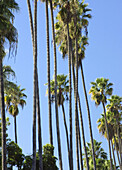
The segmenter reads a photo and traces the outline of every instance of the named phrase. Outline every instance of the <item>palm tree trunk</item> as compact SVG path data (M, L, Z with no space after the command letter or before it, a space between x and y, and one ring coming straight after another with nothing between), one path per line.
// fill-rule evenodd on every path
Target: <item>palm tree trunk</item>
M86 145L85 139L84 128L82 115L81 106L79 94L78 92L78 103L80 115L81 128L82 132L82 138L83 142L84 150L86 161L87 170L89 170L89 166L87 154ZM74 70L73 57L71 61L72 61L72 70L73 80L73 84L75 90L75 70ZM71 50L72 52L72 47Z
M52 0L50 0L51 15L52 27L53 42L54 52L54 73L55 87L55 106L56 120L57 137L58 144L58 148L59 160L60 170L63 170L62 157L61 150L60 135L59 123L58 112L57 97L57 63L56 50L55 35L54 24L53 11L52 4Z
M42 140L41 129L41 125L40 110L40 106L39 102L40 104L39 97L39 92L38 77L38 70L37 72L37 78L36 76L37 82L37 97L36 95L37 99L37 102L36 100L37 104L37 113L38 127L38 135L39 149L39 170L43 170L42 157ZM34 37L33 22L32 13L31 9L30 0L27 0L28 9L29 15L30 25L31 31L32 43L34 46Z
M50 54L49 39L49 23L48 8L48 0L45 1L46 5L45 3L46 18L46 31L47 37L46 35L47 39L47 72L48 86L48 106L49 120L49 128L50 140L50 144L53 145L52 132L52 121L51 117L52 119L51 114L51 98L50 83Z
M78 141L77 143L78 137L78 130L79 132L78 127L78 111L77 104L78 90L78 55L77 40L77 32L76 34L77 28L76 24L77 22L77 15L76 18L74 22L75 28L76 26L75 35L75 48L76 52L75 63L76 72L75 83L75 87L74 92L75 90L75 129L76 133L75 131L76 135L76 150L77 164L77 170L79 170L79 158L78 145Z
M17 125L16 120L16 116L14 116L14 122L15 134L15 142L17 145Z
M31 31L32 43L34 46L34 36L33 23L32 13L31 9L30 0L27 0L28 11L29 15L30 25Z
M32 170L36 170L36 102L37 86L37 0L35 0L34 3L34 35L33 33L34 37L33 46L33 50L34 66L34 77L33 88L34 86L33 95L33 157L32 166Z
M114 167L115 165L114 170L116 170L116 162L115 157L113 144L113 143L111 139L111 145L113 157L114 163Z
M79 134L77 133L76 137L76 156L77 166L77 170L80 170L79 159L79 146L78 139L78 135ZM76 126L75 124L75 128L77 128L77 131L78 132L78 128L77 124Z
M37 75L37 114L38 128L38 137L39 151L39 170L43 170L42 154L42 142L41 127L41 121L40 110L40 106L39 93L39 89L38 76L38 72Z
M111 170L113 170L112 165L112 157L111 153L110 140L109 136L108 125L106 116L106 112L104 103L102 102L103 107L104 111L105 123L107 135L108 144L109 146L109 150L110 162L110 166Z
M82 152L81 139L80 128L79 123L78 110L77 108L77 114L78 120L77 124L78 122L78 139L79 145L80 159L80 166L81 170L83 170L83 165Z
M69 163L69 168L70 166L70 149L69 144L68 131L66 120L65 112L63 103L62 105L62 109L64 122L65 129L67 142L68 155Z
M96 166L95 155L94 148L93 137L92 128L90 114L90 110L88 100L86 89L84 75L83 71L82 60L80 64L81 68L81 73L83 86L85 97L87 109L88 117L89 125L90 135L92 147L92 154L93 158L94 170L96 170Z
M81 105L79 96L79 92L78 94L78 103L80 115L81 126L82 134L83 143L85 156L86 160L87 170L89 170L89 167L88 160L86 147L85 136L84 131L83 120L82 116ZM75 80L74 82L75 78L74 65L72 61L72 68L73 80L74 88L75 86Z
M78 102L80 115L81 128L82 132L82 137L83 141L84 151L86 162L86 164L87 170L89 170L89 165L87 153L86 147L85 136L84 132L83 119L82 115L81 106L79 95L78 93Z
M3 76L3 72L2 67L3 69L2 64L2 58L1 54L2 54L0 51L0 103L1 117L2 134L2 170L6 170L7 166L6 161L6 126L5 111L4 96L4 89Z
M119 147L120 161L120 169L122 169L122 153L121 152L122 148L121 144L122 146L120 134L120 129L119 131L120 128L119 123L120 125L118 118L116 118L117 124L117 133L118 139Z
M72 132L72 87L71 72L71 60L70 45L70 40L69 29L69 25L67 20L67 35L68 49L68 61L69 75L69 116L70 130L70 170L73 170L73 147ZM69 18L68 15L67 18Z
M121 167L119 155L117 148L117 144L115 136L113 136L114 138L115 145L116 153L119 165L119 168L120 166ZM121 169L122 168L120 168L120 169Z

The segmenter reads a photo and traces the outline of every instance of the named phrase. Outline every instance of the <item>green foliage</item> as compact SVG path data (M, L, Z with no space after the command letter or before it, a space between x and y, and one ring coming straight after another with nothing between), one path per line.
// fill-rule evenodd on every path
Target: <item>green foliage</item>
M96 165L96 169L99 170L109 170L110 168L110 162L111 161L107 160L107 154L101 146L102 142L97 142L95 139L94 142L95 155ZM86 147L88 156L90 170L94 170L94 168L92 156L92 148L91 143L87 143ZM84 166L86 169L86 162L85 158L83 158L84 160Z
M107 103L107 96L113 95L112 94L113 90L114 89L110 87L114 84L111 83L108 83L109 79L101 78L97 78L95 82L91 82L92 87L91 88L89 92L91 95L92 93L92 99L94 100L96 105L98 105L102 102L103 103Z
M27 97L23 91L26 89L20 89L20 86L15 85L15 88L12 88L11 86L11 90L6 92L5 97L5 102L6 108L11 115L16 116L18 115L19 111L19 106L23 107L22 108L23 110L23 108L26 103L25 98L27 98Z
M43 163L43 170L58 170L57 166L56 165L56 161L57 159L54 155L54 147L50 144L45 144L47 145L43 146L43 153L42 157ZM25 159L23 165L23 170L31 170L32 166L32 156L28 156L30 155L26 156L25 155ZM38 170L39 168L39 155L37 151L36 158L36 169Z
M43 156L42 154L43 160L43 170L58 170L57 166L56 165L56 161L57 159L54 155L54 147L52 145L48 144L44 146L43 147Z
M57 75L57 95L58 103L59 107L65 100L68 100L69 84L68 86L69 80L67 80L67 75L61 74L63 75ZM55 99L55 81L54 80L55 79L51 80L50 84L51 92L51 97L53 103ZM48 89L47 92L48 94ZM45 85L47 85L46 83Z
M17 144L12 141L11 142L7 144L7 162L10 166L11 164L11 167L16 165L19 169L21 168L24 160L24 154L22 154L22 150Z

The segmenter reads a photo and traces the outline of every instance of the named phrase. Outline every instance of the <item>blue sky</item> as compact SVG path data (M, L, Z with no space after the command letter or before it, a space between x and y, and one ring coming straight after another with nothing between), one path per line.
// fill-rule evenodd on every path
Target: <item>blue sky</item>
M99 77L109 78L110 82L114 83L113 87L115 91L112 93L117 95L122 96L122 82L121 75L122 69L121 65L122 61L122 33L121 35L122 25L121 19L122 17L122 0L113 1L115 0L93 0L87 0L89 6L92 10L92 18L89 23L89 29L88 27L89 37L89 45L86 51L86 56L83 62L87 91L88 92L90 88L90 82L94 80ZM20 7L20 11L15 15L15 25L18 30L19 35L18 50L16 58L10 59L6 58L4 63L12 66L17 76L17 82L22 88L26 88L27 100L27 104L23 110L20 109L20 113L17 117L18 129L18 142L19 146L23 149L24 154L32 154L32 126L33 102L33 55L31 39L30 28L27 6L26 1L17 1ZM49 143L48 124L48 109L46 91L46 86L43 85L47 82L46 47L46 34L45 27L46 29L45 16L45 4L38 2L38 65L40 88L40 101L41 109L42 129L43 145ZM96 107L93 102L88 94L91 113L92 124L93 130L93 134L94 138L98 140L103 142L102 146L103 146L106 152L108 152L108 146L106 140L98 133L97 124L96 122L102 112L102 106ZM79 71L79 92L81 96L82 106L84 125L85 125L86 141L90 141L86 108L81 79L80 70ZM63 123L61 108L59 108L59 115L62 141L61 141L63 156L63 162L64 170L68 168L68 162L67 157L66 146L65 133ZM67 59L63 60L59 51L57 47L58 65L58 74L68 74L68 63ZM53 105L52 104L53 124L54 143L55 149L55 155L58 156L57 149L56 135L55 122L55 114ZM14 133L13 118L9 115L11 124L9 128L9 137L14 141ZM53 47L50 42L51 61L51 80L53 77ZM67 123L68 121L68 103L65 103L65 107L67 115ZM74 149L74 151L74 161L76 158ZM51 34L50 41L52 40ZM74 142L75 140L75 134L74 136ZM74 110L74 104L73 107Z

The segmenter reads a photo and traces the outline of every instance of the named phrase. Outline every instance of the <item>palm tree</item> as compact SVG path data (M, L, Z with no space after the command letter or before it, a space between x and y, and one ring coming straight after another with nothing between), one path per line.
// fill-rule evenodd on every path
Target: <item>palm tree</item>
M15 9L17 10L19 9L18 5L15 1L15 0L10 1L4 0L5 1L0 1L0 103L2 123L2 170L6 170L6 129L5 112L4 95L3 75L2 64L2 60L5 55L4 47L4 43L7 39L10 45L10 49L17 43L17 33L16 29L11 22L14 17L14 16L11 9ZM13 43L13 46L12 45Z
M111 112L106 112L106 115L108 124L108 128L110 141L111 146L112 150L113 158L115 167L114 165L114 169L116 170L116 162L114 152L113 144L112 139L114 136L115 135L113 123L113 117ZM97 123L100 123L98 125L99 133L103 133L102 134L106 139L107 137L107 135L105 125L105 121L104 114L101 114L102 117L98 119Z
M92 15L88 14L85 13L92 10L87 8L88 5L83 2L81 3L78 2L74 5L73 3L73 7L72 7L70 3L70 8L73 8L72 10L72 11L77 9L78 11L77 13L79 14L78 19L77 26L78 26L77 30L78 34L78 64L81 68L82 78L84 90L87 107L88 115L89 125L91 141L92 143L93 149L92 154L93 152L94 167L96 170L95 165L95 159L94 152L93 139L92 128L91 123L90 112L87 95L86 90L82 64L82 60L85 56L85 45L87 45L88 44L87 39L87 30L88 22L87 18L91 18L91 16ZM68 55L68 43L66 42L67 38L65 25L63 25L60 19L59 15L58 13L57 18L58 21L55 26L57 31L56 32L56 36L57 44L60 45L60 51L62 52L63 56L64 59L67 53ZM74 31L75 33L74 26L74 21L72 22L71 20L70 25L70 36L72 40L71 46L72 44L72 50L71 50L73 54L73 61L75 61L75 54L74 54L76 49L75 44L75 38ZM82 35L83 30L85 27L85 36ZM75 11L74 14L75 16ZM66 16L65 14L64 16ZM66 11L65 12L66 14ZM64 18L63 19L64 21Z
M12 89L11 90L11 95L10 93L6 93L5 98L5 102L6 108L10 114L14 117L14 121L15 133L15 142L17 145L17 128L16 117L19 113L19 106L23 107L22 108L23 110L23 108L26 103L25 99L23 99L27 97L23 91L26 89L20 89L20 86L16 86L16 88Z
M34 21L33 21L31 8L30 1L31 0L27 0L28 9L30 22L31 33L32 41L33 50L34 66L34 77L33 82L34 86L32 87L34 87L33 96L33 158L32 169L35 170L36 168L36 110L37 90L38 86L37 88L37 1L35 0L34 3Z
M70 148L69 143L68 130L66 120L66 118L64 106L64 102L65 100L69 100L68 94L69 90L69 84L68 86L69 80L67 80L67 74L66 77L63 73L63 75L57 75L57 101L59 108L60 106L62 107L63 117L65 129L66 135L67 147L69 162L69 168L70 166ZM52 79L50 83L51 85L51 101L54 102L55 100L55 83L54 78L53 81ZM47 88L47 92L48 94L48 90ZM47 85L46 83L45 85Z
M118 138L119 146L119 150L121 161L121 165L120 165L122 169L122 150L121 152L122 147L121 147L122 145L121 132L122 134L121 129L122 111L122 97L116 96L118 95L114 95L109 99L108 99L110 103L111 104L109 104L106 106L108 111L112 112L114 120L114 125L113 123L114 128L117 133L116 133Z
M46 16L46 27L47 41L47 72L48 86L48 105L49 119L49 128L50 140L50 144L53 145L53 141L52 128L52 123L51 108L51 100L50 85L50 54L49 39L49 23L48 8L48 0L45 0L45 4Z
M102 169L106 170L110 169L110 163L108 159L107 161L107 154L101 146L102 143L101 142L97 142L94 138L94 149L95 153L96 167L98 170L102 170ZM88 155L90 170L93 170L94 168L92 156L92 147L91 143L86 143L87 147L86 146ZM84 158L84 167L86 167L86 162Z
M106 115L105 103L107 102L107 96L110 96L112 94L113 88L110 87L114 84L111 83L108 83L109 79L101 78L97 78L95 82L91 82L92 87L91 88L89 92L90 93L92 94L92 99L96 101L95 102L96 105L100 105L101 102L103 107L104 112L105 122L106 132L107 130L107 136L109 148L110 164L111 170L113 169L112 166L112 160L111 153L110 140L108 128L108 124L107 120Z
M39 149L39 159L40 157L39 162L39 169L42 170L43 170L42 159L42 144L41 129L41 120L40 111L39 96L39 90L38 75L38 70L37 73L37 97L36 95L37 99L37 112L38 126L38 135ZM28 9L29 15L30 25L31 31L32 43L34 47L34 33L33 22L32 13L31 9L30 0L27 0ZM34 140L33 142L35 143L37 141ZM35 144L34 145L35 147Z

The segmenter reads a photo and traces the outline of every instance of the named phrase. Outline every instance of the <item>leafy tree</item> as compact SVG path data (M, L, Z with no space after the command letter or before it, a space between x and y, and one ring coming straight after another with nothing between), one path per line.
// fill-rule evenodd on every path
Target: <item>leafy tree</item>
M42 154L43 162L43 170L58 170L58 167L56 165L56 161L57 159L54 155L54 147L50 144L45 144L47 145L43 146L43 156ZM25 159L23 165L23 170L31 170L32 166L32 156L28 156L30 155L26 156L25 155ZM39 154L37 151L36 156L36 169L38 170L39 168Z
M12 141L11 142L7 144L7 164L9 164L12 169L13 166L17 166L18 168L18 170L20 170L22 166L24 159L24 155L22 154L22 150L17 144Z

